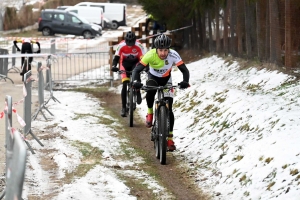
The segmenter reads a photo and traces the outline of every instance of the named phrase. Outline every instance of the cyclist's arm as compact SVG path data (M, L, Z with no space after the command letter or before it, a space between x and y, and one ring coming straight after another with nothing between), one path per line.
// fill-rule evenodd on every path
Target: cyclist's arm
M36 41L32 41L32 43L37 45L40 51L40 43Z
M139 62L135 68L133 70L132 75L134 82L136 80L140 80L140 72L142 72L145 68L145 66Z
M188 83L189 83L189 79L190 75L189 76L189 71L184 63L183 63L179 65L178 68L182 73L183 75L183 80Z
M31 42L32 44L36 44L38 47L38 51L34 53L40 53L41 49L40 48L40 43L37 41L32 40Z
M14 45L19 52L20 50L20 49L17 44L17 43L21 43L23 41L21 40L14 40L13 44L14 42Z
M118 63L119 63L120 57L119 55L115 55L113 59L112 65L113 67L117 67Z

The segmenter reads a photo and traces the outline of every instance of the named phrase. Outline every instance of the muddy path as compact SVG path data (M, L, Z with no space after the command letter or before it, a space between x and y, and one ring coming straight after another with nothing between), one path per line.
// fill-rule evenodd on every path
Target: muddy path
M119 116L121 122L124 128L131 130L129 131L125 131L126 136L131 142L132 147L136 149L140 149L144 152L143 155L144 159L148 161L147 165L143 165L143 168L147 171L148 167L155 171L158 175L162 185L168 189L177 199L182 200L206 200L210 198L201 191L196 184L197 183L192 171L188 169L181 159L178 156L180 155L173 152L167 152L167 161L166 165L161 165L159 161L155 156L155 152L154 150L153 143L150 139L150 133L151 129L145 127L144 123L145 117L139 116L136 112L134 118L134 127L128 127L128 121L127 117L124 118L120 116L121 101L120 94L110 92L109 95L103 95L99 94L98 98L102 101L106 102L104 106L115 114L115 116ZM133 194L135 193L142 194L142 191L136 191L133 188ZM148 199L141 196L137 199ZM115 82L114 87L121 83Z

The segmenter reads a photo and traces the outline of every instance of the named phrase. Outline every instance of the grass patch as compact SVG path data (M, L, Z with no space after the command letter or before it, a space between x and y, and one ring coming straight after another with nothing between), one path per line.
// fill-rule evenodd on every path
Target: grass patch
M103 151L99 149L96 147L92 147L89 143L85 143L80 141L75 141L71 144L75 147L80 151L83 157L81 160L81 164L79 164L73 172L68 172L66 173L64 178L64 182L68 184L70 183L76 178L85 176L91 169L101 162Z
M286 164L281 167L284 169L286 169L288 166L288 164Z
M91 117L98 118L98 120L97 124L101 123L102 124L109 126L113 123L114 123L114 120L111 119L104 116L110 115L106 113L103 115L99 116L91 114L87 114L75 113L75 117L71 119L73 120L77 120L82 118Z
M247 177L246 177L245 173L239 180L239 182L245 181Z
M259 159L259 161L262 161L264 158L264 156L261 156Z
M214 106L215 105L211 104L207 106L203 109L207 111L208 111L212 109Z
M250 192L246 191L244 192L244 196L248 197L250 194Z
M270 191L272 186L274 186L276 182L272 182L267 186L267 190Z
M272 121L269 123L273 129L274 127L277 123L278 123L280 119L276 119L278 120Z
M290 171L290 175L294 176L298 174L299 173L298 169L291 169Z
M236 161L234 160L239 161L242 160L244 156L240 155L237 155L237 156L233 158L233 161Z
M269 157L265 159L265 163L269 164L269 163L274 159Z
M119 155L114 155L114 158L118 160L131 160L136 159L140 157L143 158L141 164L136 164L132 167L140 169L146 173L155 180L161 185L164 185L158 172L156 167L154 167L153 159L150 155L148 151L145 150L130 142L130 145L126 144L126 141L132 141L128 134L133 129L127 126L129 125L122 120L118 121L121 117L110 108L106 106L108 104L103 104L105 115L109 115L114 121L106 118L100 117L99 118L102 124L104 123L109 126L113 129L119 133L115 136L120 138L118 139L125 142L120 142L120 147L123 154ZM133 191L131 191L133 195L138 196L138 194L135 194L135 191L139 191L144 190L142 191L146 193L153 196L153 191L147 188L144 182L144 178L138 179L133 178L129 175L127 175L121 171L117 171L118 175L121 179L125 180L126 184ZM100 87L96 88L79 88L71 89L74 91L87 93L103 101L104 98L110 95L114 95L116 94L111 94L107 87ZM139 118L135 114L134 118L134 122L143 124L144 122ZM111 122L112 123L116 121L122 125L118 126L111 126ZM130 148L127 147L130 146Z
M246 89L252 92L256 92L256 91L261 89L261 87L257 84L258 85L254 84L250 84L246 86Z
M249 131L250 129L250 127L248 123L245 124L238 128L238 130L243 131Z

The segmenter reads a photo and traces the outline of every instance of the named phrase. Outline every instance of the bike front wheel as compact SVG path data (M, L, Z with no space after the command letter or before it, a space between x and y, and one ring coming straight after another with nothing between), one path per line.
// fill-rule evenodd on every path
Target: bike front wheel
M164 106L160 106L159 108L158 123L158 127L159 135L158 140L159 138L159 146L160 162L162 165L166 164L166 160L167 144L168 126L168 121L167 108Z
M157 134L159 133L158 129L158 125L155 119L152 129L152 133L151 131L152 136L150 137L153 137L154 147L155 151L155 155L157 159L160 159L160 149L159 138Z

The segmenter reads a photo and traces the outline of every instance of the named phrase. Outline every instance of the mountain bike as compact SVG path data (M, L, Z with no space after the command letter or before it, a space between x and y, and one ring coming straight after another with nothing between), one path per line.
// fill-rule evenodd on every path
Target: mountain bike
M135 90L132 86L132 80L127 84L126 103L126 111L129 115L128 121L129 125L129 127L133 127L133 121L134 111L136 108L137 97L136 96L136 88ZM130 80L132 78L131 77L132 71L120 70L119 69L119 74L126 73L130 76Z
M160 159L160 163L164 165L166 162L167 142L167 138L169 135L170 124L169 119L169 106L168 101L164 99L164 90L169 90L173 88L176 88L178 86L167 85L165 86L144 86L140 89L143 90L148 91L153 90L157 90L157 99L155 102L155 110L154 121L151 132L151 139L154 143L155 153L157 159Z

